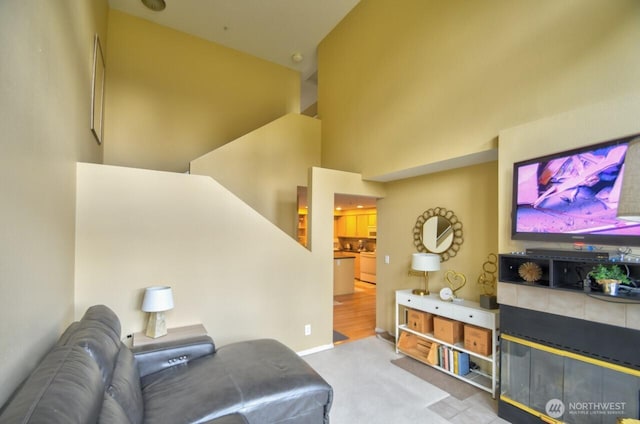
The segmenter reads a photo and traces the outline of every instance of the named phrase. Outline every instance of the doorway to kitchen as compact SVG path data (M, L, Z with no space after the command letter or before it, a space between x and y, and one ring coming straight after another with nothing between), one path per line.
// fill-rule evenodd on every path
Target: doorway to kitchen
M372 197L341 194L335 194L334 203L334 308L333 312L334 328L334 344L348 342L375 335L376 307L376 265L377 217L376 198Z

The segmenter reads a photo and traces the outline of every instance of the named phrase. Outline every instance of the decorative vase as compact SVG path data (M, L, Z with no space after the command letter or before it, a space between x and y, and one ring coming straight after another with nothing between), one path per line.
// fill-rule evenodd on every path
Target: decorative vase
M607 279L605 280L598 280L597 283L602 286L604 293L612 295L617 295L620 282L619 280Z

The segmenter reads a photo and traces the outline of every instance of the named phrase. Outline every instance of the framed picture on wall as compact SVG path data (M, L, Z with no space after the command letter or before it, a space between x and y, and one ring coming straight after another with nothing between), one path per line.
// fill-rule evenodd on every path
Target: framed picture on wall
M92 76L91 115L90 128L98 144L102 144L104 135L103 122L104 89L105 81L105 64L102 50L98 34L95 34L94 41L94 50Z

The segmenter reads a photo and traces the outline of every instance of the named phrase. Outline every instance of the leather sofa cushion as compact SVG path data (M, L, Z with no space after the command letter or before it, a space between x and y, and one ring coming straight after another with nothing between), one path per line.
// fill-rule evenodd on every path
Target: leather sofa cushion
M249 424L247 420L243 416L239 414L230 414L207 422L204 424Z
M113 400L118 404L127 419L126 422L133 424L140 424L143 422L144 408L137 365L132 353L126 346L122 345L119 352L111 383L107 388L105 392L105 399ZM125 421L117 420L112 422L116 423Z
M129 417L125 411L119 403L109 395L105 393L103 404L101 409L99 418L97 422L99 424L135 424L131 422Z
M317 422L323 419L328 422L328 412L332 399L332 389L306 362L284 345L274 340L253 340L223 346L212 356L195 360L183 365L152 374L142 379L142 388L146 412L145 423L169 423L176 424L208 421L235 412L243 414L249 423L300 423Z
M79 346L85 349L91 357L95 360L101 371L104 383L107 385L111 382L113 371L121 344L120 337L120 326L118 318L110 309L103 305L97 305L88 309L82 319L78 322L73 324L71 331L66 331L63 335L63 339L62 343L67 346Z
M87 309L81 320L82 321L96 321L108 327L116 337L119 339L121 332L121 326L119 318L111 309L104 305L94 305Z
M82 347L70 346L56 346L44 359L15 393L6 405L0 418L0 424L34 424L38 423L57 424L83 424L96 422L101 408L104 392L101 372L96 363Z

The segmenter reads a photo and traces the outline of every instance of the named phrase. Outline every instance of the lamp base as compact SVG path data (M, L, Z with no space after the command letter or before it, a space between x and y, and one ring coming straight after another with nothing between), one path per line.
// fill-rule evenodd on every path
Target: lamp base
M149 319L145 335L151 338L156 338L164 336L167 334L166 322L165 319L164 312L150 312Z
M429 295L430 293L428 290L424 289L413 289L411 294L423 296L425 295Z

